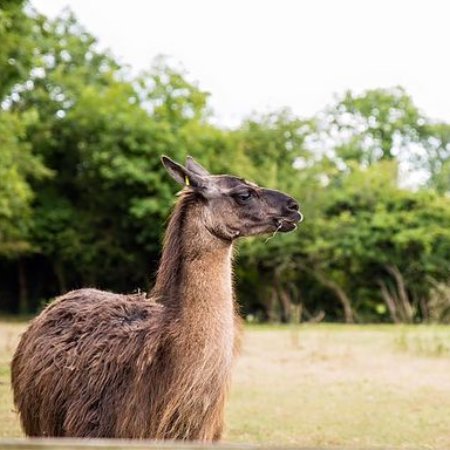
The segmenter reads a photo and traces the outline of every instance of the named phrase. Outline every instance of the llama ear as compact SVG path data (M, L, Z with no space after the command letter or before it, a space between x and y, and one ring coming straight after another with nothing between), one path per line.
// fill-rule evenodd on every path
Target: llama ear
M191 156L187 156L186 163L186 168L190 171L198 175L203 177L207 177L211 174L193 158Z
M204 181L201 176L191 171L164 155L161 158L162 163L168 172L171 177L180 184L184 186L195 188L203 188L205 185Z

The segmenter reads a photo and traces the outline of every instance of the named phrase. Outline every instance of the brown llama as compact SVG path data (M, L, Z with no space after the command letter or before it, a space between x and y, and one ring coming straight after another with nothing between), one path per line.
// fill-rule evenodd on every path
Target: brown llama
M185 167L163 156L162 161L169 174L184 187L172 214L166 231L161 261L155 285L149 296L142 294L121 295L94 289L75 290L57 298L33 320L21 339L12 362L12 381L15 405L19 412L24 431L29 436L43 436L170 439L212 441L220 439L223 429L225 400L239 340L239 323L233 295L232 274L232 243L238 237L293 230L301 218L296 201L283 193L259 187L240 178L226 175L212 176L192 158L188 159Z

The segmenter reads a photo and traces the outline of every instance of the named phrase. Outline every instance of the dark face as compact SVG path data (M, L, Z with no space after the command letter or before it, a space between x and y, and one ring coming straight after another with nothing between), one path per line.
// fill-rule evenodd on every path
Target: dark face
M223 175L213 176L190 157L186 163L186 167L180 166L167 158L163 157L163 163L174 179L187 187L199 193L203 199L203 220L206 227L215 234L226 239L270 233L277 231L284 232L292 231L302 219L298 203L291 197L278 191L262 188L245 180L233 176Z
M262 188L254 184L232 176L211 177L213 182L218 188L218 194L208 199L206 207L209 211L210 222L214 229L231 237L248 236L269 233L276 231L287 232L295 229L302 216L299 212L299 205L294 199L278 191Z

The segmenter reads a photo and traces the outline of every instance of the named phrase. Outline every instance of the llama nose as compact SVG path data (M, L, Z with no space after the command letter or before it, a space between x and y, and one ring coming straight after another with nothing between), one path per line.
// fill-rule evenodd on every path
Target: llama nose
M291 211L298 211L299 209L299 205L293 198L289 198L286 205L288 210Z

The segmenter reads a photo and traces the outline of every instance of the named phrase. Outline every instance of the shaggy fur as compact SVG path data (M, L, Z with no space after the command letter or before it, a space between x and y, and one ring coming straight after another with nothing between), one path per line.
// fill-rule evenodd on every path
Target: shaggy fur
M182 184L187 178L190 186L183 191L171 217L166 233L160 267L154 289L150 294L120 295L93 289L76 290L59 297L34 319L22 337L12 362L12 382L15 402L26 435L33 436L99 437L170 439L212 441L218 440L222 435L224 406L233 363L239 347L239 320L235 310L232 283L232 242L235 237L278 231L290 231L301 218L297 203L290 197L278 192L260 188L235 177L225 176L212 176L194 160L188 158L187 169L163 156L163 162L172 177Z
M223 409L230 376L233 357L237 350L237 316L234 311L231 283L231 243L216 238L204 231L195 218L198 199L194 193L188 192L182 196L173 213L167 230L161 264L155 288L149 299L144 294L122 295L91 289L72 291L54 301L32 322L20 341L12 363L12 378L15 404L20 413L23 427L27 436L103 437L173 439L212 441L220 438L223 426Z

